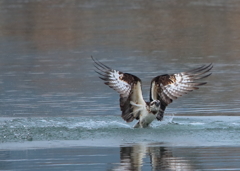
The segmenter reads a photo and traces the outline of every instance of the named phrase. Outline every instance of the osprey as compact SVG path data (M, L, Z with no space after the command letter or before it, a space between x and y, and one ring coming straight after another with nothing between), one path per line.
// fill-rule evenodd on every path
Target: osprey
M112 88L120 94L120 106L122 113L122 118L127 122L132 122L134 119L139 120L133 128L144 128L148 126L155 118L160 121L163 119L165 109L172 101L185 94L196 89L200 89L197 87L206 84L206 82L196 82L196 80L202 79L207 77L212 74L208 72L213 68L212 64L206 65L184 72L173 74L168 74L160 75L152 79L150 89L150 102L145 102L142 95L141 80L136 76L128 73L124 73L120 71L113 69L100 62L92 57L92 59L95 63L96 71L100 76L100 78L105 81L105 84Z

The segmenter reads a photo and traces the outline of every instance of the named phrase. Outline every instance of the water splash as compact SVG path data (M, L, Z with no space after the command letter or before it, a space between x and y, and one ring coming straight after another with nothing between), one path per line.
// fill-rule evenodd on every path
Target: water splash
M104 128L131 128L131 126L122 122L116 121L97 121L90 119L92 120L87 121L79 122L69 126L69 128L73 129L78 128L85 128L90 130Z
M136 123L127 123L121 119L121 117L112 116L78 117L63 117L41 118L26 118L4 119L0 120L0 142L5 143L10 142L41 141L64 140L76 140L80 141L97 140L96 142L100 142L100 139L104 139L104 143L108 140L107 144L115 142L133 143L140 142L168 142L182 144L197 144L195 143L204 144L217 141L218 140L225 140L221 143L240 143L240 137L238 133L240 129L240 119L236 117L180 117L173 114L167 114L162 122L157 121L157 120L152 123L149 128L143 129L134 129L133 126Z

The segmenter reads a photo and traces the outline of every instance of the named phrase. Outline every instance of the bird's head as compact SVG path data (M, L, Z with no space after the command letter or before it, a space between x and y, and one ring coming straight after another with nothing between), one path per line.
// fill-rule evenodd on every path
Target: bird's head
M153 100L152 102L151 100L149 107L150 107L150 111L154 114L156 114L160 109L160 104L161 104L159 100Z

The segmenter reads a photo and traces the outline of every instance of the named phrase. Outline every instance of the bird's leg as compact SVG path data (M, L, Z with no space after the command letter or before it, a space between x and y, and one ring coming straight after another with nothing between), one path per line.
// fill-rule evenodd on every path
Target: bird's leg
M162 120L164 115L164 111L161 109L159 109L159 110L156 117L157 119L157 120L161 121Z

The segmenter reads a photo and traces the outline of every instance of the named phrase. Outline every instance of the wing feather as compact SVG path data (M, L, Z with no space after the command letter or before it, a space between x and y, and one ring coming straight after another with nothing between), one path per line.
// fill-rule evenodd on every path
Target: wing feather
M207 77L211 75L212 74L208 72L212 69L213 65L209 64L210 65L204 65L202 66L188 71L175 74L170 74L160 75L156 77L151 81L150 96L150 101L155 100L160 100L161 102L161 106L162 110L165 110L166 106L172 102L175 99L194 90L199 89L199 86L205 85L207 83L205 82L196 82L199 80Z
M139 117L140 113L144 110L146 110L146 104L144 100L143 99L141 85L141 80L137 77L131 74L127 73L123 73L123 72L112 69L104 64L100 62L92 57L92 59L95 63L94 67L98 70L94 71L99 74L99 78L103 80L105 84L112 88L120 94L120 106L122 113L122 117L125 121L130 122L134 120L135 119L139 119Z

